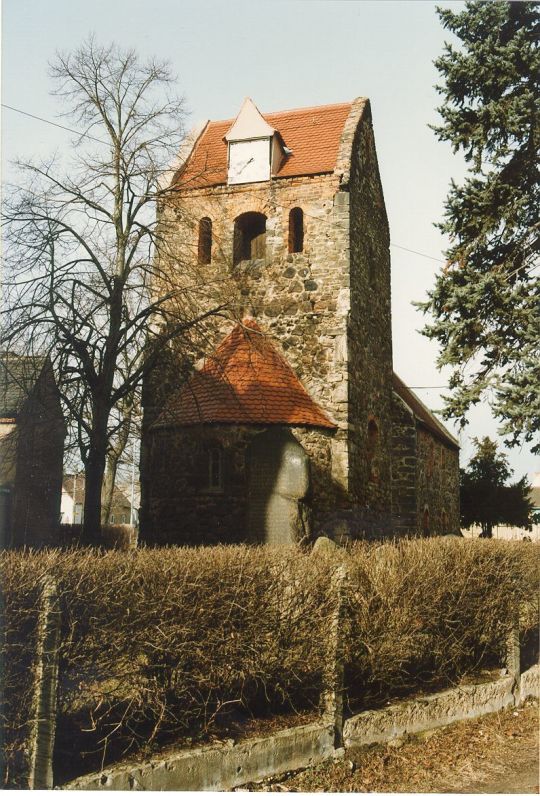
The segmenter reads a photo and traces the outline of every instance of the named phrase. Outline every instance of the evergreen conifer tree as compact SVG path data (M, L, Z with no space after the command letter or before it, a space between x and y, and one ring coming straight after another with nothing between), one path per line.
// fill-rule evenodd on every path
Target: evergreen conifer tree
M502 525L530 528L532 504L529 499L530 485L525 477L513 484L507 485L507 481L512 474L507 458L504 454L498 452L497 443L485 436L482 440L474 438L476 449L467 469L460 472L460 494L462 527L468 528L476 524L482 528L481 537L492 538L493 526Z
M532 443L533 452L540 449L540 301L539 225L540 189L538 154L540 139L540 18L538 2L468 2L463 11L437 9L443 25L461 40L458 48L446 43L444 53L435 63L445 83L437 88L445 100L439 110L443 122L434 128L439 140L451 143L454 151L463 153L470 172L461 186L452 181L446 202L444 222L437 226L450 237L451 244L446 253L447 262L426 302L418 305L433 318L422 332L442 346L438 364L452 366L451 391L445 409L446 418L460 418L463 426L468 408L487 398L496 417L502 421L501 432L510 435L509 444Z

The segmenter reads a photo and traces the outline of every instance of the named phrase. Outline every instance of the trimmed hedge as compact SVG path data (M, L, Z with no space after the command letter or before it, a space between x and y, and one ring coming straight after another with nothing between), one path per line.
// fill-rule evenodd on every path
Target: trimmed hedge
M57 737L55 767L59 782L101 766L131 752L172 738L210 738L224 714L259 716L318 708L333 661L332 621L336 611L335 570L345 560L348 565L348 598L342 627L346 660L346 689L356 702L454 681L489 664L503 665L505 636L518 610L523 631L537 623L538 553L536 546L497 542L435 539L373 545L356 544L343 556L311 556L295 548L244 547L176 548L100 553L87 550L1 553L0 568L4 590L5 623L2 648L5 675L4 714L8 786L24 785L37 609L43 576L51 576L57 585L62 616Z
M46 573L57 583L62 618L56 758L56 769L70 777L154 742L177 736L204 737L214 728L217 718L227 711L242 709L249 716L318 707L323 686L325 660L330 659L326 631L333 606L331 594L327 593L327 566L295 551L265 548L223 547L215 548L141 550L132 553L77 551L65 552L3 553L0 565L7 577L5 655L8 666L19 671L27 650L17 631L20 621L34 621L39 591L35 586ZM7 734L8 782L22 775L14 744L20 744L21 730L29 720L26 683L22 704L15 688L6 693Z
M350 626L345 687L356 708L371 707L393 695L410 693L416 690L449 686L481 670L505 665L507 635L515 620L519 620L522 635L538 624L539 549L535 546L515 543L483 540L472 541L433 538L404 541L395 544L368 545L360 543L352 547L350 614Z

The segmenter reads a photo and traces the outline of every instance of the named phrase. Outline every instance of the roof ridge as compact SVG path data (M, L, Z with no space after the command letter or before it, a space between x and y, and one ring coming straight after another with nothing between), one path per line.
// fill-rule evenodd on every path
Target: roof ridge
M400 388L406 392L418 405L423 410L427 413L430 422L436 427L431 429L440 435L445 437L447 441L459 448L459 442L455 436L449 431L441 420L436 416L435 412L428 407L418 396L398 375L394 370L393 372L393 386ZM408 405L420 422L427 424L426 419L421 416L409 402ZM407 403L406 399L402 395L400 397Z
M263 117L270 116L287 115L324 109L344 108L352 105L355 100L351 100L346 102L300 107L275 111L259 111ZM225 119L210 119L208 122L209 125L233 123L237 117L233 117Z

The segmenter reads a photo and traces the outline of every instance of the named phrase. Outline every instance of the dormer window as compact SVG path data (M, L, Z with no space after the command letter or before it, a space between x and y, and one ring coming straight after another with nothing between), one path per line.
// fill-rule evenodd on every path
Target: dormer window
M270 179L272 175L276 173L286 155L278 132L267 123L250 98L246 98L234 123L227 133L225 139L228 145L228 185L265 181Z

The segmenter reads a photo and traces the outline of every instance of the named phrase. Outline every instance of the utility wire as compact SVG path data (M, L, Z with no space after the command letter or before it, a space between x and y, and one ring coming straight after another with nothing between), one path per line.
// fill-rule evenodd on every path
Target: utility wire
M25 111L7 104L1 102L1 106L20 114L34 119L79 136L88 138L99 143L105 144L108 143L87 133L79 131L57 123L50 120ZM445 264L447 261L398 244L390 243L391 247L399 249L433 261ZM523 266L511 272L506 276L505 281L522 268ZM530 270L535 270L539 266L535 266ZM317 216L317 220L320 220Z
M442 263L446 263L446 261L417 251L394 243L390 243L391 247L397 248L410 253L413 253L419 256Z
M81 137L86 137L97 142L105 144L106 142L87 133L84 133L62 125L31 113L27 112L4 103L1 103L2 107L6 108L23 115L40 121L63 130L73 133Z

